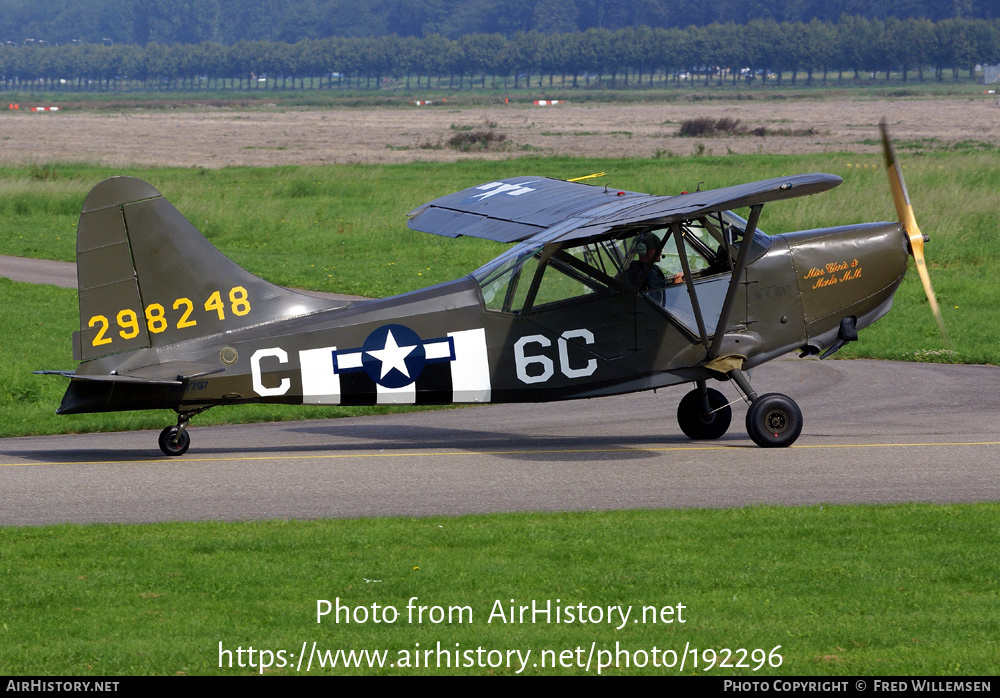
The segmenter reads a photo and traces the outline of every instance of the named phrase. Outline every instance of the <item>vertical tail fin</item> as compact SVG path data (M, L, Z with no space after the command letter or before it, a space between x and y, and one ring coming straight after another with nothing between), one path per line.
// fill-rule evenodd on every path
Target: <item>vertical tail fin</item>
M332 307L330 302L299 294L256 277L229 260L201 235L155 188L139 179L115 176L98 184L87 196L80 219L77 242L77 265L81 330L74 334L74 358L84 361L144 348L164 346L210 334L229 331L281 318L302 315Z

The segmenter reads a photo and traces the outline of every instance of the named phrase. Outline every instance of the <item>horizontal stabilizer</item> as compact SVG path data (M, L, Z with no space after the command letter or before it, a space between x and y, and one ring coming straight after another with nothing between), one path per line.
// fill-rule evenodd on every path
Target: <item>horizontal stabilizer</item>
M128 370L122 373L100 374L79 374L73 371L35 371L36 374L53 375L60 375L68 378L88 381L103 382L179 385L195 379L223 372L226 368L188 362L177 361L164 363Z

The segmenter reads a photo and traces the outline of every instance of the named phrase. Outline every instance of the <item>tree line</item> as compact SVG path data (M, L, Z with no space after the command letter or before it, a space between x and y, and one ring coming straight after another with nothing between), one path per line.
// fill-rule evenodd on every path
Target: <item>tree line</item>
M746 24L718 23L703 27L595 29L570 33L518 32L509 39L500 34L469 34L459 38L396 36L307 39L296 42L242 41L229 45L213 42L184 45L89 44L0 46L0 84L7 89L147 89L163 86L222 89L311 88L369 89L389 87L421 88L427 86L517 88L545 83L576 87L609 82L617 87L703 81L808 82L870 79L891 72L901 73L901 80L959 79L959 71L973 71L975 64L1000 63L1000 20L869 19L846 15L837 21L781 22L757 19Z
M215 42L230 45L240 41L264 40L294 43L300 40L339 37L415 36L424 38L436 35L455 40L467 34L500 34L509 39L519 32L576 33L592 29L620 29L628 27L675 28L729 23L746 24L755 19L768 19L782 24L815 20L836 22L843 14L875 19L996 19L1000 14L996 0L629 0L623 3L600 0L346 0L47 0L0 0L0 43L22 44L29 39L49 44L98 43L169 44Z

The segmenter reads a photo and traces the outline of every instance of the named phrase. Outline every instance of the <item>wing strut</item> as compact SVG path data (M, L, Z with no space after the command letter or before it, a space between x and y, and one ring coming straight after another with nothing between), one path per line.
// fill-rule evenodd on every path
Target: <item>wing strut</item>
M679 257L682 267L684 280L686 284L702 343L707 350L709 347L707 332L690 269L690 267L682 239L682 232L680 222L674 222L671 227L671 232L675 239Z
M752 207L739 252L718 322L712 344L708 351L707 360L712 360L718 356L726 331L734 304L737 291L746 267L752 241L763 206L763 204L758 204Z

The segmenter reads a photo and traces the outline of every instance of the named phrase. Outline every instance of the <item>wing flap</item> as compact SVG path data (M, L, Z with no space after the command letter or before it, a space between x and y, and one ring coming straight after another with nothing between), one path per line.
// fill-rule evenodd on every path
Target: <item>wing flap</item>
M421 216L419 230L453 238L464 236L474 237L502 242L514 242L528 238L544 230L544 227L496 219L473 213L435 207L426 209Z

